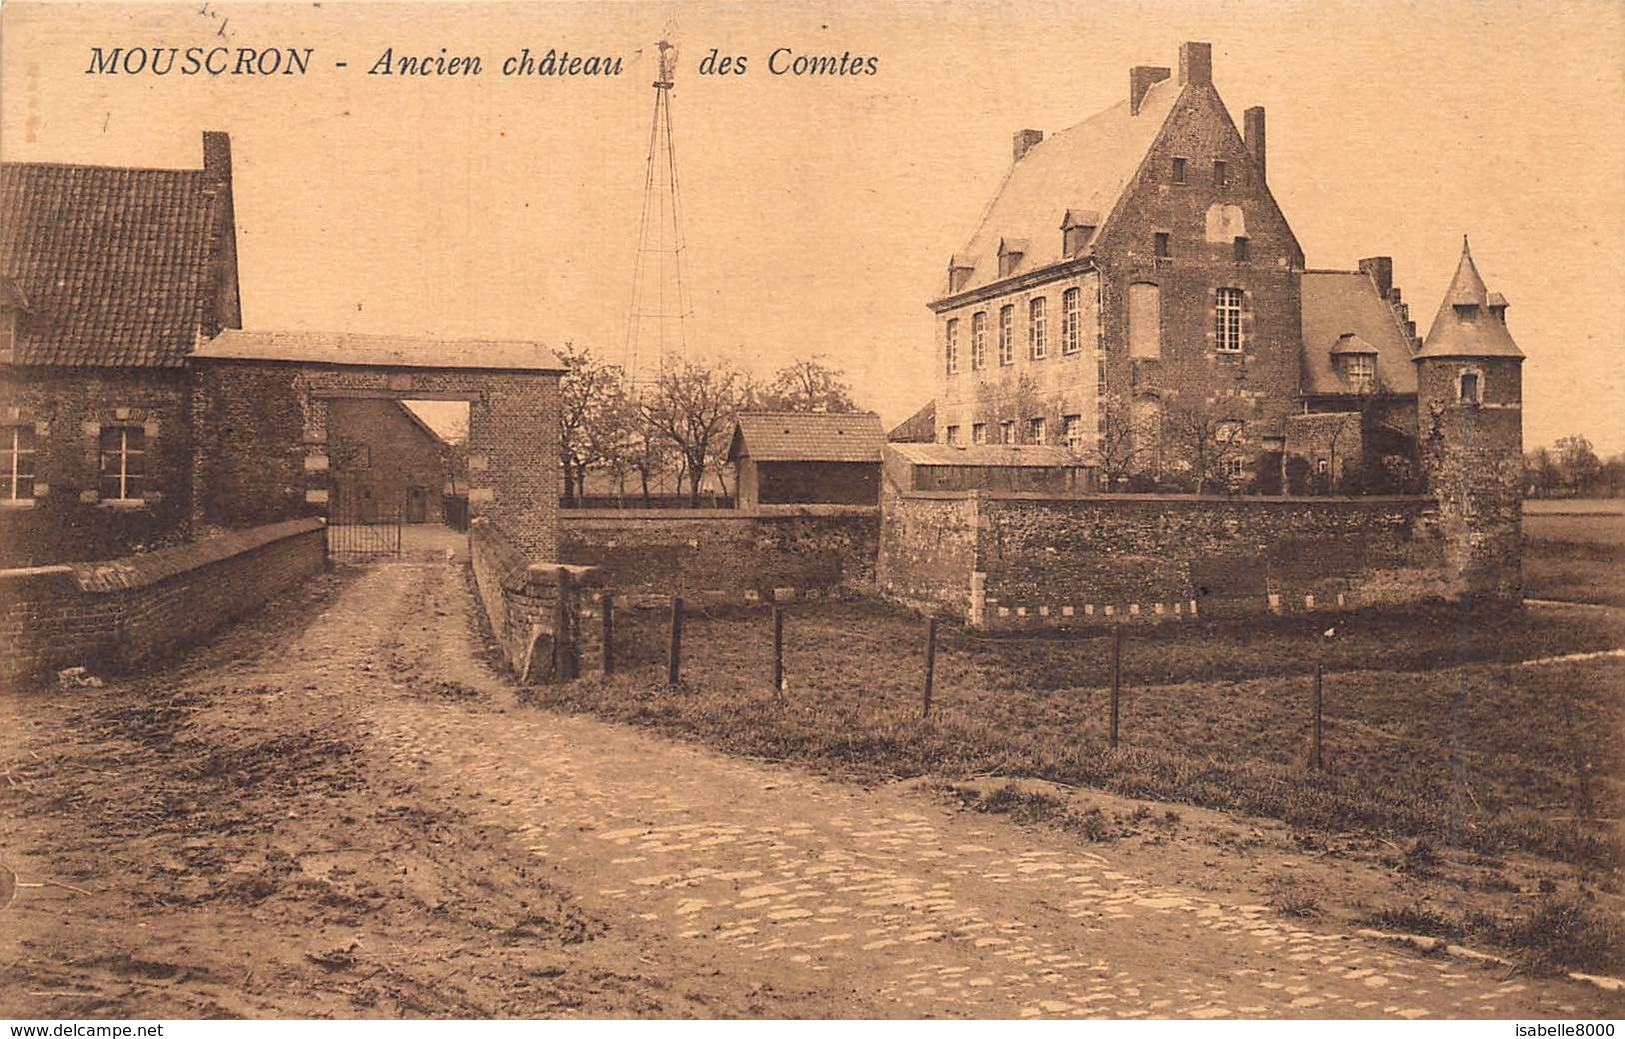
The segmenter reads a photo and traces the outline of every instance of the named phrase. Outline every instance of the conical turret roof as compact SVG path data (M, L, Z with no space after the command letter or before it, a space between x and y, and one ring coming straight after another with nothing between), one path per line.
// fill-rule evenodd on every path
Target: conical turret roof
M1413 356L1413 360L1434 357L1466 358L1477 357L1505 357L1520 358L1524 356L1513 340L1502 317L1488 310L1490 294L1474 263L1467 240L1464 235L1462 253L1457 269L1421 350Z

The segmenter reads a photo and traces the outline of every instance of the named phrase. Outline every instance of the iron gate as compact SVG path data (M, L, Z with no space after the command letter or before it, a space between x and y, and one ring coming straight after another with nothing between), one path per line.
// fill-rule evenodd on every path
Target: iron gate
M383 558L399 558L401 554L402 530L404 506L400 503L391 505L351 493L343 493L342 488L330 506L327 530L327 549L330 558L340 562L360 562Z

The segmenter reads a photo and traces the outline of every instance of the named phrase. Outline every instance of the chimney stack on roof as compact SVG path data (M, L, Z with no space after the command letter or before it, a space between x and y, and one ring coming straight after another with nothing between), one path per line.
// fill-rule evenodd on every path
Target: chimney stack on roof
M1212 86L1212 67L1211 44L1203 42L1186 42L1181 44L1179 55L1179 82L1181 86L1188 84L1200 86Z
M1031 148L1042 142L1044 135L1043 130L1031 129L1023 129L1015 132L1013 139L1013 161L1020 161Z
M1261 106L1255 106L1244 110L1244 143L1253 161L1260 182L1266 182L1266 122L1265 109Z
M1131 115L1137 115L1145 95L1153 85L1169 78L1171 74L1170 68L1157 66L1135 66L1130 69L1130 91L1129 98Z
M1361 259L1358 264L1359 270L1371 279L1381 297L1386 300L1390 300L1393 287L1393 261L1391 256L1377 256Z
M204 131L203 136L203 168L210 183L217 186L229 186L232 179L232 161L230 137L228 133L219 131Z

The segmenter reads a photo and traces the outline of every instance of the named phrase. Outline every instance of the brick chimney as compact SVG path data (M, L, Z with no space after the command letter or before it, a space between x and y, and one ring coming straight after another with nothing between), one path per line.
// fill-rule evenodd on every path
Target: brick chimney
M204 334L211 338L223 328L242 328L242 322L237 258L234 204L232 185L233 174L230 136L227 132L205 131L203 135L203 174L210 193L214 196L219 216L210 256L210 293L212 300L204 321Z
M1203 42L1186 42L1181 44L1179 54L1179 82L1181 86L1187 85L1212 86L1212 67L1211 44Z
M1129 96L1131 115L1137 115L1144 97L1148 90L1157 83L1169 78L1171 74L1170 68L1157 66L1135 66L1130 69L1130 89Z
M1372 280L1380 296L1385 300L1392 300L1393 278L1393 262L1391 256L1375 256L1358 260L1358 269Z
M1044 137L1043 131L1035 129L1023 129L1015 132L1013 136L1013 161L1020 161L1030 149L1042 141Z
M1261 106L1255 106L1244 110L1244 139L1245 145L1251 156L1260 182L1266 181L1266 122L1265 109Z

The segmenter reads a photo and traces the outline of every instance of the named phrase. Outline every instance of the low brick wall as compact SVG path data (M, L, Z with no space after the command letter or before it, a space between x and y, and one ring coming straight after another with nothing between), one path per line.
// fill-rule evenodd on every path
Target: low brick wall
M562 680L601 667L600 628L595 622L603 593L596 568L532 561L489 519L477 518L470 526L470 558L477 591L491 630L513 672L525 683ZM564 598L562 634L559 626L561 592Z
M308 518L234 531L214 538L107 561L0 571L0 677L7 681L35 679L64 667L85 666L94 671L117 671L147 663L201 639L303 582L325 566L325 524Z
M1434 501L1426 498L1203 498L1191 496L1128 495L1058 498L1023 493L912 492L887 496L877 572L881 593L912 606L945 610L974 626L996 628L1081 626L1115 620L1151 621L1415 601L1449 594Z
M872 506L812 505L764 505L755 510L562 510L560 514L560 558L562 562L600 567L605 579L627 603L677 594L701 601L747 601L774 597L817 598L848 589L873 589L880 528L879 508Z

